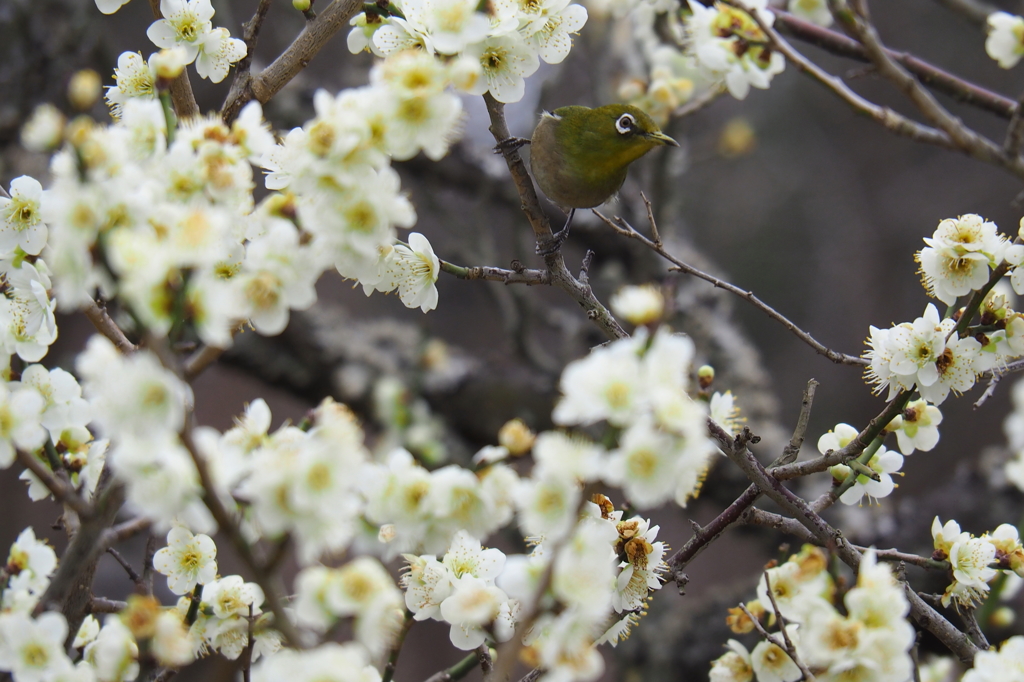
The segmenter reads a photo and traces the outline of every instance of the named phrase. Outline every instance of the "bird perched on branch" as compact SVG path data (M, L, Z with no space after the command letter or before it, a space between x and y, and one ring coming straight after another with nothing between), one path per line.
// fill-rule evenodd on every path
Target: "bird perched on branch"
M512 138L499 144L498 149L514 148L531 143L530 168L539 187L549 199L568 213L566 224L555 236L555 248L564 241L576 209L596 207L608 200L620 189L626 177L629 165L657 146L680 146L674 139L664 134L650 116L634 105L612 104L592 109L582 106L567 106L543 114L530 140Z

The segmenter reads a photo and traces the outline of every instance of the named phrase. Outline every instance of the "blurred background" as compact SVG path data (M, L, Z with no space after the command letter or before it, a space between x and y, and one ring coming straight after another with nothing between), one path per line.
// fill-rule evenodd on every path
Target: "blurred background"
M920 316L927 302L913 256L941 219L977 212L1014 236L1023 212L1020 181L993 166L895 136L862 117L790 66L765 91L753 90L744 102L726 96L666 127L682 148L658 150L635 165L612 212L643 226L642 191L651 199L670 252L754 293L833 350L860 355L870 325L885 327ZM279 338L243 333L229 353L195 382L198 421L225 430L248 401L264 396L274 413L274 427L300 418L327 394L356 408L379 449L401 443L428 462L465 461L482 445L494 443L501 423L518 416L536 429L547 428L561 368L604 339L561 291L456 280L441 273L439 308L426 316L378 293L369 299L335 274L322 278L315 309L297 315ZM809 457L819 436L842 421L860 428L883 408L856 368L833 365L752 306L701 281L668 272L667 264L588 215L578 214L564 251L571 270L577 270L587 248L595 252L590 279L601 301L625 283L661 282L674 297L673 327L694 337L702 361L717 368L716 390L732 390L747 422L763 439L757 453L766 461L776 457L796 422L802 391L810 378L820 381L804 452ZM936 512L977 534L1022 517L1024 497L1007 487L1000 474L1011 376L979 410L972 407L982 389L943 404L942 440L934 451L909 456L897 491L878 507L833 509L830 518L859 543L931 554L930 523ZM72 115L65 91L73 72L91 67L109 84L120 52L153 50L144 33L153 18L147 1L136 0L107 18L86 0L0 0L0 183L26 173L46 182L47 158L19 148L18 131L35 106L48 101ZM427 235L441 258L462 265L542 265L502 159L494 156L481 98L466 98L465 139L439 164L421 157L396 165L420 216L415 229ZM756 577L770 558L785 558L784 536L735 528L690 565L687 596L667 586L629 642L606 652L609 680L702 679L727 638L724 608L753 597ZM613 102L629 79L643 78L628 20L592 12L567 61L528 78L526 98L506 108L513 135L529 136L541 108ZM1024 88L1020 70L1003 71L984 51L984 29L935 0L875 1L871 10L883 41L1015 100ZM364 85L372 59L346 50L343 30L264 111L278 131L298 126L312 116L312 92ZM667 508L651 515L663 527L659 538L678 548L691 534L687 520L709 521L746 486L723 460L710 473L701 498L687 509ZM30 504L15 471L0 472L0 548L31 523L60 550L66 539L51 527L59 510L51 503ZM447 644L447 626L429 621L413 628L399 663L397 680L419 681L462 657ZM792 40L796 48L872 100L917 118L900 93L860 65ZM304 21L287 0L274 1L256 51L255 70L265 66L301 31ZM60 336L44 363L68 368L93 329L83 317L59 318ZM970 126L997 141L1004 139L1006 119L938 97ZM256 0L215 0L216 22L238 36ZM107 556L95 584L96 595L122 599L132 588L122 570ZM217 111L231 82L192 80L202 111ZM941 593L943 582L908 568L916 588ZM226 546L219 557L222 573L243 572ZM797 486L805 497L826 489L827 476ZM121 552L139 566L145 544L142 537ZM231 675L227 665L201 673L208 680ZM513 535L492 540L506 551L517 551ZM1022 14L1024 2L1001 2L1000 8ZM991 633L997 642L1021 628L1016 626ZM102 100L88 113L105 121ZM563 218L549 206L555 225Z

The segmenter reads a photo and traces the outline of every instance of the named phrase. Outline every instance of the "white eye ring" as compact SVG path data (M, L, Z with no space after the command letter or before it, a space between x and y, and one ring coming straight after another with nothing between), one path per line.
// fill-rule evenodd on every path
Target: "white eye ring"
M617 131L621 134L627 134L633 131L635 124L635 119L630 113L623 113L616 121L615 126Z

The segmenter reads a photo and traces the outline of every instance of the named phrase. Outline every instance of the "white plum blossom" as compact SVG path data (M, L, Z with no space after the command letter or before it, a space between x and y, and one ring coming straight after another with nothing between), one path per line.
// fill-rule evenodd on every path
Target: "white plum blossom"
M200 77L207 78L214 83L219 83L226 77L231 65L237 62L246 56L247 50L245 43L237 38L232 38L229 31L224 28L215 28L203 37L195 63L196 71Z
M156 46L164 49L178 47L185 48L187 63L194 61L198 55L208 35L213 29L211 20L215 12L209 0L160 0L160 10L163 18L159 19L148 28L147 35Z
M385 265L384 281L378 285L397 290L400 298L407 308L419 308L425 313L436 308L438 300L438 293L435 285L440 271L439 261L426 237L414 232L408 236L408 246L397 243Z
M525 78L536 72L539 67L539 60L535 49L522 38L518 32L490 37L467 48L463 53L478 60L483 71L483 76L478 83L468 90L470 94L481 95L488 91L498 102L511 103L520 101L525 93Z
M127 4L131 0L95 0L97 8L104 14L112 14L117 12L123 5Z
M0 382L0 469L9 467L15 459L15 448L30 452L42 446L47 438L47 434L41 423L46 400L32 387L16 387L12 389L9 385Z
M1008 69L1016 65L1024 54L1024 18L1004 12L996 12L989 15L987 19L988 36L985 45L986 51L990 57L998 62L1000 67Z
M896 486L891 475L899 471L903 464L904 456L880 446L865 466L870 469L879 477L878 481L856 471L846 465L841 464L831 467L830 471L837 480L844 481L850 476L855 476L855 481L840 497L840 501L848 505L859 504L865 495L871 500L875 500L888 496Z
M46 244L48 232L47 226L42 219L43 188L35 178L23 175L11 180L9 198L0 195L0 254L11 254L17 247L29 255L38 255Z
M216 547L212 539L205 534L193 535L186 527L174 526L167 535L168 546L164 547L157 551L153 558L153 567L160 573L167 576L169 589L176 595L184 595L190 592L199 584L205 585L215 581L217 573Z
M904 410L898 420L894 420L896 434L900 451L904 455L912 454L916 450L929 451L933 449L938 442L939 436L938 426L942 421L943 416L940 410L923 399L910 402Z
M9 670L17 682L47 682L56 670L63 664L71 667L64 649L64 642L68 629L67 622L62 614L55 612L44 612L34 619L26 614L0 614L0 670Z
M698 66L710 79L724 83L734 98L745 99L751 87L767 89L774 75L783 71L786 63L781 53L769 49L767 37L752 17L743 11L722 3L709 8L698 2L688 2L692 15L686 23L689 42L688 51L696 60ZM775 17L767 7L767 0L757 0L746 4L770 27Z
M116 85L107 87L105 96L114 118L119 118L126 103L134 98L140 98L146 100L154 100L156 96L156 76L151 57L148 62L139 52L123 52L118 58L117 66L114 71Z

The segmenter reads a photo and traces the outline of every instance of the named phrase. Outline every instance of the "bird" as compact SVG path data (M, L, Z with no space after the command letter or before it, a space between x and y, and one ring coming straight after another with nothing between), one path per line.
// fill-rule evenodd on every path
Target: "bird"
M566 239L576 209L597 207L610 199L621 187L626 177L629 165L657 146L679 146L677 141L661 131L657 123L646 113L636 106L624 104L609 104L600 107L566 106L542 114L530 140L511 138L498 145L499 151L509 146L517 147L530 143L530 166L537 185L548 198L567 213L566 225L554 236L554 249Z

